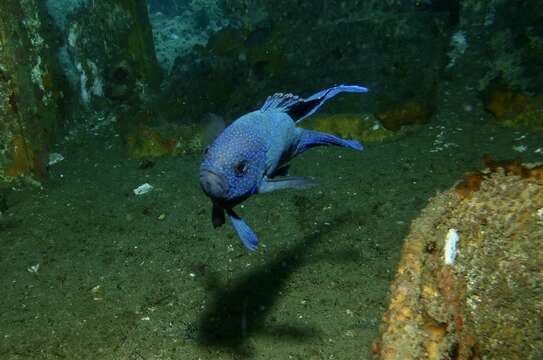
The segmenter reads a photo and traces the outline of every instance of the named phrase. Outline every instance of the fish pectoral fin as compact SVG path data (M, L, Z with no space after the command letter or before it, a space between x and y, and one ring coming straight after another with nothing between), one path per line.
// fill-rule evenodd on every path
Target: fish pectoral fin
M278 177L283 176L288 176L288 172L290 167L291 166L287 164L276 169L269 177L270 178Z
M258 244L258 239L256 235L250 227L245 223L243 219L238 216L232 209L226 209L230 221L235 230L245 246L251 251L255 250Z
M258 193L265 193L289 188L296 189L306 189L317 185L318 183L314 180L302 177L278 177L272 179L268 178L264 178L258 189Z
M212 223L215 229L216 228L222 226L225 222L224 208L214 202L212 208Z
M359 142L355 140L350 140L341 138L334 135L322 132L312 130L302 129L300 137L294 153L296 156L313 147L320 146L324 146L331 145L338 146L360 151L363 150L363 145Z

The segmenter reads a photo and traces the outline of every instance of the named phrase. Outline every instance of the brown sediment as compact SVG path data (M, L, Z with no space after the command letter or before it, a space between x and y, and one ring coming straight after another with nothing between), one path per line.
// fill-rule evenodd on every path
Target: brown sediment
M456 185L455 190L460 196L464 198L474 191L478 191L484 178L484 174L480 172L469 172L464 175L464 179Z
M489 154L485 154L483 158L486 169L485 171L479 171L469 172L464 175L464 179L458 183L455 187L457 194L464 198L468 197L473 192L478 191L484 179L493 173L503 171L505 175L511 175L518 176L522 178L527 178L539 180L543 180L543 165L529 166L522 163L520 159L506 160L495 161Z

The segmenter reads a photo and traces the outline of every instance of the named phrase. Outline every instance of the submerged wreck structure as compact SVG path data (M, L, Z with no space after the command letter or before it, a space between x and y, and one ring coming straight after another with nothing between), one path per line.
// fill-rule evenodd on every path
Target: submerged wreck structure
M543 238L543 166L525 166L516 161L493 162L488 156L485 160L488 170L481 173L471 173L454 188L434 197L411 227L402 251L402 257L392 286L389 306L385 313L379 338L375 341L373 351L378 359L541 359L543 343L541 328L543 318L543 250L540 243Z

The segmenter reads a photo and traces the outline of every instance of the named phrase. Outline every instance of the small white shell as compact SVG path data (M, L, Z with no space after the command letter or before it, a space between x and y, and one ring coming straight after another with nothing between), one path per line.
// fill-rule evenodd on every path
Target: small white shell
M153 186L148 183L145 183L141 185L133 190L133 191L135 195L142 195L147 193L153 190Z
M59 153L50 153L48 157L48 165L51 166L56 164L64 160L64 157Z
M35 273L34 274L38 273L38 272L40 268L40 264L39 263L34 265L33 265L27 268L27 271L31 273Z
M517 152L523 152L527 151L528 147L525 145L515 145L517 146L513 146L512 149Z
M459 235L456 229L450 228L446 236L445 244L444 249L444 263L447 265L454 265L457 252L457 247L459 239Z

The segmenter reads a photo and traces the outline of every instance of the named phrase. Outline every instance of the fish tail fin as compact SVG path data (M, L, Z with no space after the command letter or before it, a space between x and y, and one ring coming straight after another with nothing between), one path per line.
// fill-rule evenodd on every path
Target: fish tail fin
M261 111L272 111L285 112L297 123L301 122L301 121L314 113L329 99L341 92L362 93L369 92L366 87L355 85L338 85L318 92L309 97L304 99L292 94L277 93L269 97L261 108Z

